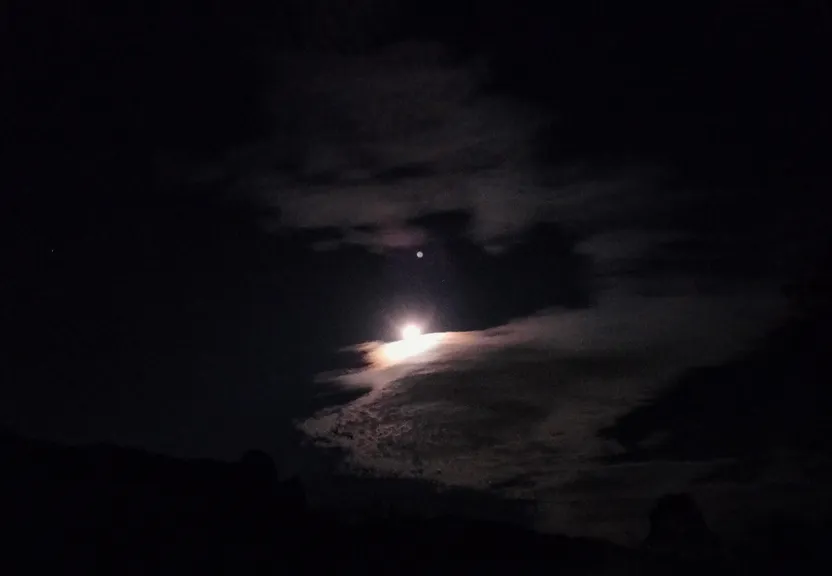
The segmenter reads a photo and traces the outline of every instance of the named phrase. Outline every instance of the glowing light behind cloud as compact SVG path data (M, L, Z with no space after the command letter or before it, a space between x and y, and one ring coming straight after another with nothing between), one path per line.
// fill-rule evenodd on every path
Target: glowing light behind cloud
M412 340L418 338L421 334L421 330L418 326L411 324L407 324L402 330L402 340Z
M356 349L365 353L366 367L337 376L339 385L367 389L367 393L342 406L325 410L298 425L319 446L337 448L348 453L346 465L383 476L412 477L447 485L486 490L508 498L535 499L539 504L540 528L554 532L607 538L636 533L657 496L667 492L696 489L700 478L712 471L712 462L654 462L624 465L608 461L627 452L624 445L599 433L676 382L689 367L714 366L750 348L783 318L785 302L778 293L748 288L732 293L647 296L618 289L600 293L593 309L552 309L484 331L425 334L412 340L366 343ZM593 485L609 482L617 491L604 496ZM611 521L608 510L617 510Z
M424 334L420 334L418 328L409 326L403 331L405 338L401 340L384 344L380 346L376 353L374 363L385 365L393 365L424 353L434 348L442 339L443 333ZM415 331L407 330L412 327Z

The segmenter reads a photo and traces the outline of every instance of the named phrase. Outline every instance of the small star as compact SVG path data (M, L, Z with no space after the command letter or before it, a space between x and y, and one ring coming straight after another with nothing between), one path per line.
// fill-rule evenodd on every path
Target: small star
M416 255L418 259L419 258L422 258L424 255L422 251L417 251Z

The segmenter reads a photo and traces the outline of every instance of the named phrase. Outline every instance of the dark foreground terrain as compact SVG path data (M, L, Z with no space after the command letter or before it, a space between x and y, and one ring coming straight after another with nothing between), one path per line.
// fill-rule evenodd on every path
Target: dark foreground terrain
M628 549L600 541L539 534L509 525L451 517L433 518L400 517L390 514L350 522L336 512L309 508L300 482L279 480L272 460L262 453L251 452L235 463L178 460L129 449L107 446L67 447L22 438L9 431L2 432L2 518L6 549L2 557L4 574L30 573L46 569L52 572L132 574L233 573L331 573L336 570L370 573L488 572L588 574L699 573L812 573L823 569L823 544L830 534L802 531L793 526L761 527L761 533L745 543L725 544L707 527L694 501L688 495L668 495L659 501L650 517L650 533L640 549Z

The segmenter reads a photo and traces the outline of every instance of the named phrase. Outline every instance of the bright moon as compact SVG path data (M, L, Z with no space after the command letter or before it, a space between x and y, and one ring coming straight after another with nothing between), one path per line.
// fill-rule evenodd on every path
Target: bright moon
M423 252L418 250L416 254L417 258L422 258L423 256Z
M383 344L374 355L373 363L379 367L391 366L418 358L429 359L423 355L439 345L445 334L439 333L433 333L423 334L420 327L412 323L403 327L401 333L403 339Z
M402 340L411 340L417 338L421 335L421 331L418 326L412 325L406 325L402 330Z

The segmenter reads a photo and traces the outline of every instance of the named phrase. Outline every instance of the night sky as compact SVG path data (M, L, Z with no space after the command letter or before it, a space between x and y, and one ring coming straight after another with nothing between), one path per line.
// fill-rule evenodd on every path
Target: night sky
M174 455L236 459L249 448L264 449L285 468L318 480L326 470L425 480L538 503L539 528L629 540L639 529L634 520L658 494L681 489L695 490L708 514L730 525L741 513L773 501L796 513L831 501L821 488L832 469L827 457L822 350L802 327L798 296L828 269L830 242L823 195L829 190L830 10L821 0L474 2L327 0L247 3L181 1L53 4L48 10L13 1L5 19L9 40L2 205L0 294L2 423L23 434L71 443L108 442ZM442 337L428 351L399 362L385 348L409 321ZM810 308L810 320L821 326L829 309Z

